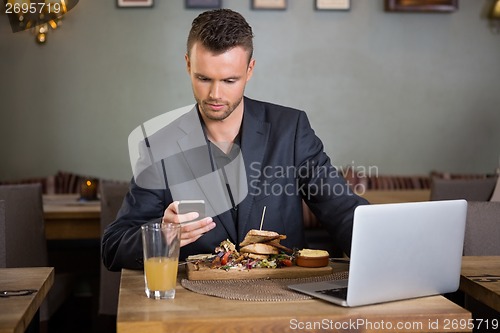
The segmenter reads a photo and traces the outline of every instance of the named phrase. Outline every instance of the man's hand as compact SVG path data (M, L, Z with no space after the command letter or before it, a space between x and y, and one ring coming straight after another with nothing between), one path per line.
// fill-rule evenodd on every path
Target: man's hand
M181 239L180 246L182 247L195 241L199 238L205 233L215 228L216 224L210 216L205 218L191 222L181 227ZM165 211L163 216L162 221L166 223L181 223L193 220L198 218L199 214L195 212L192 212L184 214L178 214L178 207L179 201L174 201L169 205Z

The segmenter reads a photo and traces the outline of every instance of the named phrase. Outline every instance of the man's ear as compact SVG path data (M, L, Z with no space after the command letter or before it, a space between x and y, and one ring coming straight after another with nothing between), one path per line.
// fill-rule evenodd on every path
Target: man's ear
M185 54L186 68L189 75L191 71L191 66L189 56L187 53Z
M255 66L255 60L256 59L252 58L249 63L248 65L247 72L247 79L246 81L248 82L252 76L253 75L253 71Z

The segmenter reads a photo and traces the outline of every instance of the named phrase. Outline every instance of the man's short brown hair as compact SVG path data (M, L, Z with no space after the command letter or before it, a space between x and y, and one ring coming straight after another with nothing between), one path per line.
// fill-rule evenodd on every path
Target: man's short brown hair
M187 51L188 57L193 46L196 42L200 42L207 49L216 54L221 54L237 46L242 46L249 54L248 62L252 58L253 52L253 36L252 29L242 15L229 9L217 9L208 11L202 13L192 21L192 25L187 42Z

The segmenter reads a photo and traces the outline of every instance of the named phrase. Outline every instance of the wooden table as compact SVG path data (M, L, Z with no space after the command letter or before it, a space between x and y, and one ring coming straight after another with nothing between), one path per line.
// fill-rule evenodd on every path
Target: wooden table
M146 298L144 290L143 271L122 270L117 320L117 333L137 333L146 332L150 333L173 332L236 332L240 333L251 332L342 332L359 330L365 332L453 332L472 332L470 327L452 328L452 324L460 322L467 323L471 318L471 313L441 296L437 296L352 308L344 308L319 300L276 302L253 302L230 300L198 294L184 289L178 282L175 300L155 300ZM307 325L321 325L320 329L307 329ZM184 272L180 272L179 279L186 276ZM398 325L405 325L408 329L402 329ZM344 270L346 265L338 264Z
M45 224L45 232L47 240L89 239L100 239L100 201L94 201L84 202L78 201L78 195L74 194L60 194L56 195L43 195L43 204Z
M371 190L366 192L361 196L363 197L373 204L379 204L396 203L409 202L430 201L430 190Z
M500 256L465 256L462 261L462 267L460 285L460 290L484 304L499 312L500 312Z
M0 297L0 333L23 333L37 312L53 283L54 279L54 269L51 267L37 267L35 268L0 268L0 290L15 290L36 289L38 291L30 295L22 296Z

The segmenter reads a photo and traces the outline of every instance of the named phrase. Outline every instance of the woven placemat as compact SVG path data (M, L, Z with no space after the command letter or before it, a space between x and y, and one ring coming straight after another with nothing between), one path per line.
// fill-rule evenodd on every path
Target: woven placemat
M184 288L197 293L233 300L254 301L285 301L304 300L311 299L312 297L289 289L287 286L291 284L347 279L349 272L341 272L322 276L303 278L277 279L261 279L239 280L193 280L182 279L181 284Z

